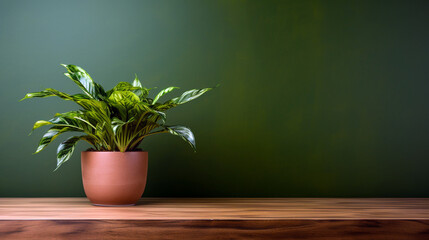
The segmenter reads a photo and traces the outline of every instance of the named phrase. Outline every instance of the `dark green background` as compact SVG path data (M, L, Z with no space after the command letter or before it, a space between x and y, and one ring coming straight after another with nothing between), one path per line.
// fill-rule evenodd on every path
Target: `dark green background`
M131 81L136 72L146 87L180 86L181 90L168 95L172 97L187 89L213 86L220 83L220 87L195 101L172 110L168 115L170 124L181 124L191 127L196 136L198 151L195 155L189 146L178 137L167 135L149 137L142 146L150 155L148 183L144 196L219 197L429 197L429 30L429 4L424 1L115 1L32 1L0 0L0 94L1 106L0 129L0 196L84 196L80 172L80 152L89 146L81 142L72 159L57 172L52 172L56 164L56 143L38 155L32 155L43 132L39 130L31 136L27 136L35 120L48 119L54 114L75 109L75 105L52 98L18 102L26 93L50 87L70 93L76 93L80 90L66 77L60 63L75 64L84 68L107 89L120 81Z

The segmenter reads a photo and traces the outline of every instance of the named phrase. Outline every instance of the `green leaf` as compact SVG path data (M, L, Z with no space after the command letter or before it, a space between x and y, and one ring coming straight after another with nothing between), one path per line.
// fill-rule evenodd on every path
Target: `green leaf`
M87 134L85 140L92 144L97 150L104 149L111 149L108 137L113 134L109 124L106 124L109 128L104 129L96 128L100 126L98 123L96 127L90 123L88 118L89 112L75 111L64 113L57 113L54 118L53 118L48 121L38 121L46 125L51 124L59 128L67 128L63 130L66 131L82 132ZM98 120L98 122L103 123L102 126L104 126L104 120ZM43 137L46 137L49 139L49 135ZM104 134L99 134L101 132Z
M196 146L194 134L192 132L189 128L182 126L166 126L168 127L164 127L168 130L168 132L174 135L176 135L180 137L184 140L189 143L195 152L196 152Z
M50 121L40 120L36 122L33 126L32 132L33 131L38 128L46 125L51 125L52 123Z
M30 98L41 98L55 96L55 95L48 91L44 90L45 91L37 92L27 93L20 101Z
M138 89L138 87L135 87L131 84L127 82L120 82L111 90L116 91L130 91Z
M106 102L102 101L95 100L89 99L80 99L82 100L78 100L77 103L86 110L97 112L100 114L107 115L107 116L110 115L109 111L109 107Z
M53 171L55 171L64 163L68 160L69 160L73 153L75 148L76 143L80 140L83 139L84 136L75 136L71 137L66 140L59 145L57 151L57 166L55 170Z
M54 118L53 118L46 122L48 122L55 126L62 127L68 127L69 131L82 132L86 133L87 134L91 137L97 139L97 138L93 133L93 128L92 124L88 124L89 120L86 119L86 114L89 112L74 111L70 111L72 112L62 113L57 113Z
M46 147L57 137L61 134L65 132L73 130L72 129L72 128L61 126L55 126L51 128L43 135L43 136L39 143L38 147L35 153L35 154L40 152L41 151Z
M133 90L134 93L138 96L139 96L140 100L144 102L148 102L148 101L147 97L149 93L149 89L143 87L140 81L137 76L136 74L132 85L138 89Z
M130 122L134 121L134 117L133 117L127 121L125 122L118 118L114 117L112 120L111 124L113 129L114 134L116 135L116 132L117 134L119 128L126 124L130 123Z
M144 101L146 96L148 95L148 89L141 87L141 84L135 82L137 81L135 79L133 84L126 82L122 82L118 83L115 87L107 92L107 96L109 96L110 97L113 92L118 91L128 91L133 93L140 98L139 99L139 100Z
M87 72L83 69L77 66L73 65L69 65L61 64L63 66L68 70L68 73L65 73L65 75L74 81L84 92L86 94L90 97L95 99L100 100L104 99L106 96L106 94L104 90L99 84L95 83Z
M121 117L121 120L126 121L134 115L139 108L137 107L141 107L140 102L140 100L138 96L132 92L126 91L113 91L108 100L111 106L115 107L118 111Z
M78 94L70 95L57 90L50 88L45 89L45 91L52 93L52 96L57 96L65 100L69 100L77 102L77 101L90 99L89 97L83 94Z
M51 88L49 88L39 92L27 93L24 98L19 101L21 101L30 98L42 98L56 96L61 98L65 100L69 100L73 101L77 103L82 100L87 100L90 98L83 94L78 94L70 95Z
M166 121L166 113L158 111L155 111L157 115L158 115L160 120L161 120L161 123L159 124L164 125Z
M203 89L193 89L185 92L179 97L174 98L162 104L155 107L157 111L165 111L178 105L186 103L199 97L208 91L212 89L213 88L205 88Z
M66 127L74 128L74 130L76 130L83 131L84 129L78 123L74 118L74 116L81 116L76 113L78 112L69 112L67 113L57 113L55 117L47 121L41 120L35 123L34 128L35 129L44 125L52 125Z
M115 91L110 95L109 100L113 102L118 103L125 105L129 105L137 103L141 102L140 101L138 96L132 92L126 91Z
M112 120L111 124L113 129L114 134L116 135L118 128L127 123L123 121L118 118L114 117Z
M57 96L65 100L74 100L72 101L78 100L83 98L87 98L87 97L81 94L70 95L59 91L54 89L49 88L39 92L37 92L27 93L24 98L23 97L20 101L30 98L42 98L54 96Z
M139 79L138 78L136 74L135 77L135 78L132 85L135 87L142 88L143 88L143 87Z
M208 91L212 89L213 88L206 88L202 89L193 89L185 92L179 97L175 98L171 100L174 104L182 104L190 101L195 99L199 97Z
M154 105L159 99L159 98L168 93L174 90L174 89L178 89L178 87L169 87L165 89L164 89L158 93L154 99L153 100L152 105Z

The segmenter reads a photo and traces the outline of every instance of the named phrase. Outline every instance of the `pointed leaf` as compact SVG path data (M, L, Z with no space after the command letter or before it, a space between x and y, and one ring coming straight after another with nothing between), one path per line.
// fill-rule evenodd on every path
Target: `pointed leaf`
M194 150L195 151L196 151L196 147L194 134L192 132L189 128L182 126L169 126L165 128L171 133L171 134L179 136L184 140L189 143Z
M139 95L140 100L144 102L148 102L147 99L146 99L150 89L143 87L140 81L137 76L136 74L133 82L133 86L137 88L137 89L132 91L135 93L138 97Z
M67 131L70 131L71 129L71 128L60 126L55 126L51 128L43 135L43 136L39 143L38 147L35 153L35 154L40 152L41 151L46 147L57 137L61 134Z
M19 101L21 101L30 98L42 98L54 96L57 96L65 100L69 100L77 102L80 100L85 99L89 99L89 97L85 95L81 94L77 94L71 95L67 94L51 88L48 88L40 92L27 93L24 98Z
M118 130L120 127L133 121L134 121L134 117L133 117L126 122L125 122L118 118L114 117L112 120L111 124L113 129L114 134L116 135Z
M185 92L179 97L177 97L155 107L157 111L165 111L178 105L186 103L199 97L208 91L212 89L213 88L206 88L202 89L193 89Z
M159 111L155 111L158 115L159 116L161 121L160 125L164 125L166 121L166 113Z
M45 91L37 92L27 93L20 101L30 98L34 98L36 97L41 98L55 96L55 95L48 91L44 90Z
M46 125L51 125L52 123L50 121L40 120L36 122L33 127L32 131L33 131L38 128Z
M66 65L62 64L68 71L69 72L64 74L74 81L84 92L86 94L90 97L95 99L100 100L104 99L106 96L106 94L104 90L99 84L95 83L87 72L83 69L77 66L73 65Z
M180 97L172 99L172 102L175 104L182 104L188 102L197 98L204 94L206 92L212 89L213 88L206 88L202 89L195 89L184 92Z
M33 130L46 125L54 125L58 127L68 127L72 128L76 131L80 131L83 130L75 121L71 121L65 117L67 115L60 114L56 114L56 116L48 121L42 120L36 122L33 127Z
M95 138L96 137L92 135L93 131L93 126L89 126L92 124L87 124L88 120L86 120L83 118L87 118L86 117L84 113L80 111L70 111L72 112L62 113L57 113L54 118L53 118L46 122L49 122L58 127L66 127L70 128L70 131L80 132L84 132L91 136L91 137ZM80 120L84 119L85 121Z
M135 87L142 88L143 88L143 87L139 79L138 78L136 74L135 77L135 78L132 85Z
M71 137L66 140L59 145L57 151L57 166L55 170L53 171L55 171L64 163L68 160L69 160L73 153L75 148L76 143L80 140L83 139L84 136L73 136L75 137Z
M178 89L178 87L169 87L165 89L164 89L158 93L154 99L153 100L152 105L154 105L159 99L159 98L168 93L174 90L174 89Z
M147 97L148 91L146 88L141 87L141 83L138 87L139 84L135 82L135 79L133 84L131 84L127 82L122 82L118 83L115 87L107 92L107 96L109 96L110 97L113 92L118 91L128 91L132 92L136 95L141 99L145 98L146 95Z
M52 96L57 96L65 100L69 100L77 102L78 101L84 99L90 99L89 97L83 94L78 94L70 95L62 92L55 89L49 88L48 88L44 90L52 94Z

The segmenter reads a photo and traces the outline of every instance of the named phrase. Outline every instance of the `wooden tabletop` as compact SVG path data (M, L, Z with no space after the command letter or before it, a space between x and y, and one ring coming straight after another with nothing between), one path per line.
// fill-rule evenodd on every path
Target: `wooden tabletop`
M370 198L185 198L143 198L136 206L124 207L102 207L94 206L85 198L0 198L0 220L96 220L100 219L109 220L387 220L391 219L404 220L429 220L429 198L382 198L378 199Z

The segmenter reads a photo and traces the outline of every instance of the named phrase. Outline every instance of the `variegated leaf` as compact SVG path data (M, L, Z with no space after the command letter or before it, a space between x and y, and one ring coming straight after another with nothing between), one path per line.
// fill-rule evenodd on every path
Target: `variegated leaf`
M95 83L87 72L83 69L77 66L73 65L68 65L62 64L68 71L69 72L64 74L71 79L90 97L95 99L100 100L104 99L106 96L106 94L104 90L99 84Z
M178 89L178 87L169 87L165 89L164 89L158 93L154 99L153 98L152 105L154 105L159 99L160 98L166 94L174 90L174 89Z
M72 137L71 137L66 140L59 145L57 151L57 166L55 170L53 171L55 171L64 163L69 160L73 153L75 148L76 143L80 140L83 139L84 136L74 136Z
M169 126L165 128L169 131L168 132L174 135L176 135L180 137L191 145L195 152L196 150L196 146L194 134L192 132L189 128L182 126Z

